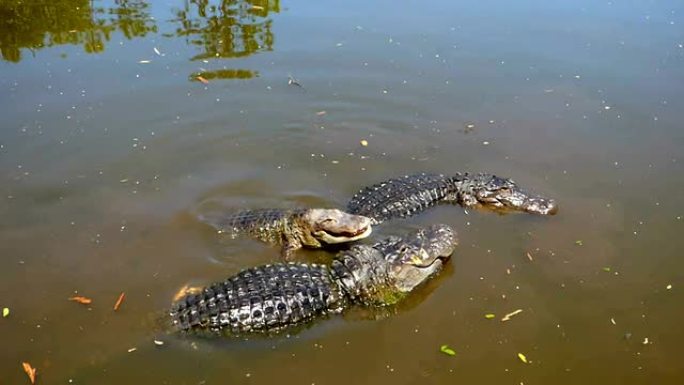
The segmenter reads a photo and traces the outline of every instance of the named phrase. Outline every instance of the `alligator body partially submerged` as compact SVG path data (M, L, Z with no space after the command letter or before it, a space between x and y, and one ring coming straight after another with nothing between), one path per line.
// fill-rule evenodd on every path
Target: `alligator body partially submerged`
M269 332L278 331L286 327L305 324L328 313L338 313L354 304L365 306L384 306L394 304L421 284L439 272L454 250L457 243L456 234L448 225L435 225L430 227L417 230L403 238L391 237L373 245L356 245L338 254L330 265L291 263L276 263L247 269L224 281L211 285L198 294L188 295L176 304L171 312L173 323L182 330L212 330L225 332L232 335L254 332Z
M346 209L350 213L370 217L375 225L391 219L408 217L423 211L439 203L455 203L467 207L481 207L505 211L519 211L550 216L557 212L558 206L554 200L530 194L521 189L513 180L483 173L477 174L460 173L453 176L447 176L439 174L421 173L392 179L361 189L349 202Z
M270 244L282 246L282 254L286 259L292 256L294 251L304 246L318 248L325 244L334 244L355 241L366 237L372 233L371 219L360 215L354 215L335 209L314 209L261 209L240 211L234 214L214 218L201 216L200 218L216 228L219 233L227 234L233 238L243 235L251 236Z

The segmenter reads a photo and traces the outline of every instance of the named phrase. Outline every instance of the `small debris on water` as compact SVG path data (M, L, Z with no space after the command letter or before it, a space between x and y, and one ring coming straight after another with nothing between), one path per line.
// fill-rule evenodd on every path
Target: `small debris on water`
M455 356L456 354L456 352L451 348L447 345L443 345L440 347L440 351L443 353L451 356Z
M650 342L648 337L647 338L646 336L642 342L643 345L647 345L651 343L652 342Z
M485 318L488 319L493 319L495 318L495 314L491 313L487 313L489 314L485 314Z
M517 355L520 360L521 361L526 364L530 363L529 362L524 354L520 353L517 354Z
M131 347L133 348L130 348L126 351L129 353L135 352L137 349L136 347Z
M125 297L125 292L121 292L113 308L114 311L118 311Z
M609 267L603 267L602 270L606 272L610 272L611 270L611 268Z
M288 85L293 85L298 87L302 87L303 88L302 86L297 79L295 79L292 75L288 75Z
M74 296L69 298L68 299L68 300L80 303L81 304L90 304L92 303L92 299L82 296Z
M31 384L35 384L37 371L30 363L26 362L22 362L22 366L24 371L29 378Z
M177 291L172 300L174 302L178 301L184 297L191 294L198 294L202 291L202 287L192 286L188 285L190 284L186 284Z
M483 141L482 144L484 145L488 145L491 143L488 141Z
M201 76L197 75L199 76L196 76L196 79L202 83L205 84L209 84L209 81L205 78Z
M153 341L156 346L160 346L164 345L164 341L158 340L154 339L156 340L153 340Z
M503 322L508 321L514 316L523 312L523 310L522 309L518 309L514 311L505 315L501 320Z
M9 316L10 314L10 309L6 307L4 307L2 311L2 317L5 318Z
M616 320L615 322L614 318L610 317L612 318L610 320L613 325L616 325Z
M361 140L360 142L361 146L365 146L364 147L368 146L368 141L364 139L365 140Z
M672 288L672 284L668 284L666 287L667 290L671 290Z
M583 241L581 240L577 240L576 239L575 244L579 246L583 246Z
M137 62L140 64L148 64L152 62L149 60L141 60Z
M322 116L327 114L327 111L323 110L319 111L315 114L318 116Z
M532 256L529 252L526 252L526 255L529 260L530 261L532 262L533 261L533 257Z

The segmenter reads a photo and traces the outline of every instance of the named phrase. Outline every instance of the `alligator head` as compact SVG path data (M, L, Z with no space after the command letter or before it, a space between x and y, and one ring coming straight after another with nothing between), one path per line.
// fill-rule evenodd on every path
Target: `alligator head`
M407 293L423 283L440 271L443 265L450 257L458 243L455 231L447 225L435 225L417 230L408 235L387 251L385 257L388 280L390 288L400 293Z
M391 236L372 246L364 245L353 246L350 250L338 256L332 265L341 278L341 283L347 293L357 301L370 305L382 306L394 304L399 301L407 294L439 272L454 250L457 243L456 233L448 225L435 225L412 232L404 237Z
M302 217L311 235L317 240L329 244L334 244L348 242L362 239L370 235L372 231L371 222L370 218L363 216L350 214L336 209L308 209Z
M555 200L533 195L523 190L511 179L496 176L487 174L478 174L466 179L463 183L465 185L459 197L460 202L467 206L480 206L497 210L508 211L521 211L529 213L545 215L552 215L556 214L558 210L558 206Z

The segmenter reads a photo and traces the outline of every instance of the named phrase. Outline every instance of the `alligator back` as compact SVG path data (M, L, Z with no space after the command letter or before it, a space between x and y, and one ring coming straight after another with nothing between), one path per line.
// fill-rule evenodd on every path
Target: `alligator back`
M353 214L362 215L372 218L375 224L379 224L390 219L408 217L444 201L457 201L457 189L451 179L440 174L421 173L392 179L364 188L354 195L347 205L347 211Z
M331 276L328 267L322 265L289 263L278 263L251 268L243 271L223 282L216 283L204 289L200 294L188 295L176 304L171 312L173 323L183 330L194 329L224 330L232 334L257 331L276 331L287 326L300 324L325 313L340 311L344 305L345 298Z

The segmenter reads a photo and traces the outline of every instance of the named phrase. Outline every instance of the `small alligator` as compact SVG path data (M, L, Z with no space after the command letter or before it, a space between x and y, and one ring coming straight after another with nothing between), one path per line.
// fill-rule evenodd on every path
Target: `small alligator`
M370 217L373 224L379 224L390 219L409 217L439 203L457 203L465 207L483 207L504 211L520 211L544 215L554 215L559 208L554 200L528 194L517 185L513 180L483 173L478 174L460 173L453 176L446 176L439 174L420 173L392 179L364 188L354 195L346 206L349 213Z
M294 251L304 246L315 248L322 247L322 243L331 244L349 242L365 238L371 234L372 230L370 218L358 215L352 215L336 209L315 209L261 209L241 211L231 215L215 218L199 216L201 219L218 229L219 233L229 234L233 238L243 235L248 235L270 244L282 246L282 254L287 260L293 255Z
M231 335L255 332L274 332L290 326L302 325L329 313L338 313L354 304L365 306L385 306L395 304L421 284L439 272L454 250L457 244L456 233L447 225L435 225L412 232L404 238L392 236L373 245L354 245L349 250L340 252L329 265L294 263L278 263L249 268L226 280L204 288L201 293L188 295L175 304L170 314L175 326L182 330L206 330L221 331Z

